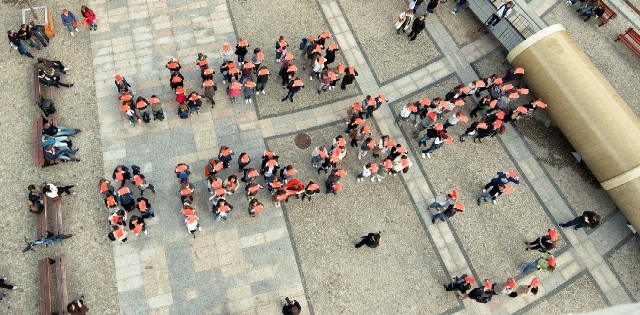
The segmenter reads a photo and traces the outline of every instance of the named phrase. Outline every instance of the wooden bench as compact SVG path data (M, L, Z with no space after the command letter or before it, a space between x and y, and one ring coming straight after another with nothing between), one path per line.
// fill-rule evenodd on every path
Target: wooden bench
M39 107L40 102L42 98L51 100L52 101L54 100L56 91L55 92L56 88L52 86L46 86L41 83L38 78L38 69L37 64L34 64L34 73L32 79L32 99L35 105Z
M640 56L640 34L632 28L628 28L624 33L618 35L618 36L614 41L622 40L639 58Z
M599 3L603 8L605 10L604 14L600 17L598 18L599 22L598 26L600 27L607 23L612 19L616 18L617 17L617 13L602 0Z
M66 282L66 275L64 263L65 261L64 255L58 255L53 259L49 258L45 258L38 261L39 282L40 304L40 315L46 315L57 314L61 315L65 313L68 300L68 296ZM51 265L55 263L56 283L56 289L57 311L54 311L54 307L52 291L52 282Z
M44 117L38 117L35 122L34 127L34 156L35 166L43 167L51 165L57 164L58 162L54 160L53 161L45 159L44 154L44 149L41 141L43 133ZM58 122L55 116L49 116L49 122L54 125Z
M36 227L36 239L40 239L46 237L48 232L48 214L51 209L53 203L51 199L42 194L41 198L44 202L44 210L36 218L37 222Z

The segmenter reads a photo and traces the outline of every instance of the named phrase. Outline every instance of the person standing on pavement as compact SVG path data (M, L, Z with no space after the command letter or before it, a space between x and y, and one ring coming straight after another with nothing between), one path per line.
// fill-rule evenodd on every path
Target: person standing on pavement
M483 202L487 202L487 201L491 200L493 204L497 204L496 198L501 195L505 192L506 186L503 184L499 184L494 186L490 189L491 190L482 193L477 199L477 205L480 206L482 201Z
M288 99L292 102L293 102L293 98L297 92L299 92L303 87L304 89L304 84L300 78L296 77L295 79L290 81L287 85L288 93L281 101L283 102Z
M455 15L464 7L467 5L467 0L457 0L455 8L453 11L450 12L454 15Z
M578 216L572 220L565 223L559 225L564 228L573 226L575 230L584 227L595 228L599 225L601 220L601 216L596 213L592 211L584 211L582 215Z
M287 296L285 299L286 303L283 307L282 310L282 314L285 315L299 315L302 309L299 302L296 300L291 301Z
M154 194L156 193L155 188L152 184L148 183L145 176L141 173L140 168L135 165L132 165L133 174L132 182L137 186L140 191L140 195L143 196L146 189L150 189Z
M33 59L34 57L22 44L18 36L18 34L13 31L8 31L7 34L8 34L8 38L11 44L14 48L18 50L19 54Z
M400 34L400 32L401 32L405 33L411 26L413 19L414 15L413 10L409 9L399 14L397 22L395 24L396 34Z
M424 15L426 20L429 14L434 13L437 6L439 5L440 1L441 0L430 0L428 4Z
M512 13L514 4L512 1L508 1L497 8L496 12L492 14L490 18L484 24L490 27L488 28L492 28L496 26L502 19L507 17Z
M516 297L522 295L528 294L537 295L540 282L539 278L535 277L531 280L531 281L529 285L519 285L515 292L510 295L510 297Z
M537 250L543 253L555 248L556 244L559 239L556 229L549 229L547 235L542 236L531 242L525 242L527 252L528 251L533 250Z
M81 6L81 13L84 18L84 22L83 23L88 26L90 31L92 30L97 31L97 25L96 23L97 19L94 12L86 6L82 5L84 6Z
M260 93L265 94L266 84L267 86L268 78L270 73L266 66L260 66L257 72L256 85L256 93Z
M365 236L362 236L361 241L356 244L355 243L355 248L359 248L364 245L368 245L366 246L372 248L376 248L380 245L381 232L375 233L372 232Z
M349 66L346 71L346 75L342 78L341 87L340 85L341 90L346 90L346 86L353 84L354 80L355 82L355 77L358 76L358 72L356 71L355 67L351 66Z
M75 16L68 9L64 8L61 15L61 20L63 24L66 28L72 37L74 37L75 36L74 31L78 32L78 22Z
M465 211L465 207L463 203L461 202L456 202L454 203L449 205L444 211L434 214L431 218L432 225L433 224L435 224L436 219L440 219L443 223L447 217L450 218L454 216L457 212L463 212Z
M553 272L556 267L556 260L554 256L548 253L547 253L546 257L543 256L536 260L532 262L525 265L522 271L525 275L532 272L536 270L543 272Z
M414 20L411 27L411 31L408 36L410 39L410 41L414 41L420 32L421 32L425 29L426 25L424 16L419 16L418 18Z
M235 53L237 56L238 63L243 63L246 55L248 52L249 43L245 40L244 39L240 39L237 44L236 47Z

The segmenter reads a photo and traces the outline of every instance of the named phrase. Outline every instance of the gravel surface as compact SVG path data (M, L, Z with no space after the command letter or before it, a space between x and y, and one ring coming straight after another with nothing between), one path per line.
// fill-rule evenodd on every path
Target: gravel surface
M528 314L556 314L560 310L566 310L572 313L578 313L591 311L601 309L607 307L607 303L603 299L599 291L597 290L595 282L585 275L583 275L561 290L543 301L531 310L525 312Z
M281 156L280 165L293 164L299 171L299 177L306 184L310 179L321 185L321 194L314 197L312 202L293 200L285 206L298 252L313 306L317 314L353 313L357 314L396 313L402 310L409 313L418 313L427 308L439 313L456 306L456 302L439 285L447 280L416 214L415 209L399 178L390 176L375 184L367 180L358 184L355 179L364 164L374 160L370 153L358 162L356 149L348 147L347 156L340 166L349 173L341 182L346 188L336 196L324 194L324 182L328 175L319 175L309 164L310 151L320 144L330 145L331 139L344 131L342 121L331 125L307 131L313 141L310 149L300 150L292 145L295 135L269 140L267 145ZM362 235L382 230L383 234L380 247L373 249L365 247L358 249L352 248ZM378 137L377 130L373 127L374 136ZM398 303L398 301L413 301L410 303Z
M458 45L463 45L473 40L476 37L470 37L466 34L471 30L477 31L483 26L482 22L476 18L476 17L469 8L462 8L455 16L450 13L455 7L455 1L451 1L444 4L440 4L435 11L435 15L446 28L448 32L454 39Z
M18 55L16 51L6 49L1 52L5 69L12 68L11 72L4 75L5 88L12 91L12 104L19 107L24 119L19 119L15 112L6 110L0 117L0 125L13 131L0 138L3 148L17 148L2 150L0 168L4 174L11 174L0 179L0 195L5 196L7 208L14 210L5 214L10 228L0 232L0 239L4 240L0 252L3 258L0 264L0 277L6 277L10 282L21 286L16 292L9 292L7 298L0 306L0 314L35 314L39 310L37 260L59 254L66 254L66 274L69 297L75 298L84 293L86 302L95 314L116 314L112 306L117 305L111 245L104 232L104 212L95 194L95 187L102 171L102 156L95 107L95 91L93 78L91 53L87 31L82 29L76 38L70 38L60 22L59 15L64 3L50 3L55 21L55 28L58 32L48 48L38 52L33 52L34 56L63 61L71 70L71 74L63 77L63 81L76 84L72 89L58 88L55 100L59 125L82 129L82 133L73 139L74 147L81 148L77 156L83 162L58 165L42 169L34 168L33 145L33 122L41 114L31 99L32 92L31 80L33 60ZM27 186L31 184L41 185L45 181L61 184L76 184L77 196L63 197L62 204L64 228L67 233L75 234L73 238L46 248L38 248L37 252L21 253L25 238L35 239L35 216L30 214L26 206ZM19 28L21 5L0 4L0 8L5 12L0 18L0 23L5 30ZM64 2L79 17L79 5L76 0L71 4Z
M339 1L342 8L352 28L355 37L360 43L372 67L380 82L384 82L409 73L415 68L437 58L440 54L431 38L425 30L418 36L414 42L409 41L406 35L396 35L394 25L398 15L407 8L402 1L383 0L373 2L367 1L364 6L362 2L354 1ZM380 21L373 24L372 21ZM429 24L427 21L427 29Z

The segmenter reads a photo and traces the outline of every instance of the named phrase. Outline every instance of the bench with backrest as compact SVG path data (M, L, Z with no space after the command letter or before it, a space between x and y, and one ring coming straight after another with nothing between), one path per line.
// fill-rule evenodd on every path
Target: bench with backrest
M611 20L617 17L617 13L602 0L600 0L599 3L602 6L605 11L603 15L598 18L599 22L598 26L600 27L607 23Z
M43 133L44 117L38 117L34 124L34 156L35 166L43 167L59 163L55 160L52 161L45 159L44 154L44 149L41 141ZM54 125L58 122L55 116L49 116L48 122Z
M636 30L632 28L628 28L624 33L619 34L617 38L614 41L622 40L639 58L640 56L640 35Z
M39 284L40 302L40 314L45 315L58 314L63 315L66 311L66 306L68 301L68 297L66 283L65 260L64 255L57 255L54 259L50 258L45 258L38 261ZM52 290L52 285L53 281L51 269L51 264L55 264L56 282L55 280L56 292L57 308L54 309L54 304Z

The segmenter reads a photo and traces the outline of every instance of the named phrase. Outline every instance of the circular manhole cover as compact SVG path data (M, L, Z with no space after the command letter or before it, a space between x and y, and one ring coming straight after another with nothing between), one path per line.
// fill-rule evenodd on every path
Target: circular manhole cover
M305 149L309 147L311 143L311 139L309 135L305 133L300 133L295 136L294 142L297 147L301 149Z

